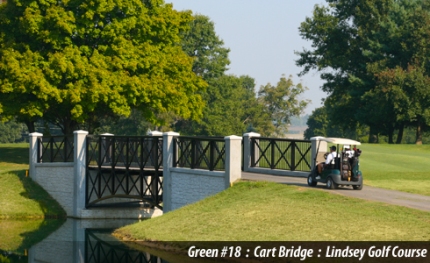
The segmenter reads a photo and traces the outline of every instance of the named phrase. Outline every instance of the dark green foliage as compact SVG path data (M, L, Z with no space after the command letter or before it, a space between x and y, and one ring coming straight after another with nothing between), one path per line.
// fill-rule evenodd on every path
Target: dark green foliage
M404 127L411 126L416 128L416 143L422 143L423 132L428 128L430 122L428 111L430 94L429 81L430 65L427 59L430 55L430 10L428 1L414 0L359 0L355 1L327 0L328 6L316 6L312 17L305 20L299 28L302 38L312 41L312 49L296 53L301 57L295 62L304 68L301 74L305 74L314 69L322 71L321 77L326 81L322 89L330 94L325 102L328 118L334 124L345 130L364 125L370 126L370 139L382 135L388 136L390 143L394 142L394 132L398 131L397 142L401 142Z
M23 124L17 122L12 120L13 121L1 122L0 120L0 143L10 143L19 142L24 140L23 134L24 130Z
M134 0L60 1L38 1L18 0L8 2L0 11L0 113L6 117L17 116L28 125L30 132L34 132L34 121L41 118L52 123L59 125L65 134L69 134L81 124L92 121L97 116L128 116L133 108L139 109L147 121L157 124L157 113L171 112L181 117L198 119L204 106L200 93L206 87L206 83L191 70L193 62L181 48L181 34L187 29L192 18L190 12L178 12L162 0L138 1Z

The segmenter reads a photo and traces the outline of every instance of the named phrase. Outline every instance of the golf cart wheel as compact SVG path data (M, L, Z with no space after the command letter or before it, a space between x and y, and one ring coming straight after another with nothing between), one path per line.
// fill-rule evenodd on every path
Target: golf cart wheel
M337 188L337 184L335 183L331 177L329 177L327 181L327 188L330 189L335 189Z
M356 190L362 190L363 186L364 185L353 185L353 189Z
M317 185L317 181L314 181L312 174L309 174L307 181L309 186L315 187Z

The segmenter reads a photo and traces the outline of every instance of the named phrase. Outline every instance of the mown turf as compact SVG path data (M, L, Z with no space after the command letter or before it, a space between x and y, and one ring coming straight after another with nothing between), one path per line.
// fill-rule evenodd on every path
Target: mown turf
M430 145L406 145L370 144L365 144L360 146L363 151L360 161L360 167L363 173L366 185L425 195L430 195Z
M0 173L0 218L50 218L65 217L65 212L57 202L41 187L32 181L31 178L25 176L25 170L13 171Z
M163 216L124 227L116 231L115 236L141 240L176 241L277 241L346 240L430 240L430 213L415 210L406 208L361 200L333 194L318 190L265 182L240 182L227 190L199 202L168 213Z
M18 254L23 254L25 249L29 248L34 244L44 239L52 232L64 223L66 214L59 204L45 191L25 175L29 165L28 158L29 154L28 143L21 144L0 144L0 250L7 251L12 251ZM47 219L49 218L61 218L59 219Z

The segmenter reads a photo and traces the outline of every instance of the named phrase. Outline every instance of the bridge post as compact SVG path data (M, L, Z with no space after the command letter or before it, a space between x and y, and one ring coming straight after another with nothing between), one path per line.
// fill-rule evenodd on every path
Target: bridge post
M108 133L102 133L104 134L100 134L100 136L103 136L100 144L101 152L105 153L105 154L102 160L99 161L102 163L112 163L112 140L108 141L107 137L110 136L114 136L114 134Z
M225 188L227 189L232 183L241 178L241 149L242 137L233 135L231 136L224 137L225 141L226 158L225 163Z
M248 171L251 166L259 157L259 150L253 145L251 145L251 138L254 137L260 137L262 136L258 133L251 132L249 133L245 133L243 136L243 145L244 149L243 158L243 168L245 172Z
M149 149L147 149L151 152L150 156L151 166L152 164L154 168L158 173L159 167L159 161L160 163L159 156L160 158L159 152L158 139L154 138L149 145ZM146 181L152 192L153 197L157 204L159 200L158 190L158 186L159 182L161 179L158 175L152 176L147 176L150 178L146 178ZM155 137L164 135L162 134L164 133L157 131L151 131L146 133L148 134L146 135ZM161 154L161 158L163 158L163 154ZM164 185L164 180L163 183Z
M35 132L36 133L30 133L29 136L29 175L32 179L33 180L37 182L37 180L36 175L37 175L35 166L38 160L37 159L39 155L37 152L41 150L38 145L38 138L43 136L43 134Z
M172 181L170 169L173 167L174 145L173 136L179 136L179 133L173 132L164 132L163 135L163 213L165 213L172 210Z
M86 189L86 177L85 179L86 171L86 137L89 133L86 131L79 130L74 132L74 186L73 197L73 217L80 218L81 216L81 211L85 209Z

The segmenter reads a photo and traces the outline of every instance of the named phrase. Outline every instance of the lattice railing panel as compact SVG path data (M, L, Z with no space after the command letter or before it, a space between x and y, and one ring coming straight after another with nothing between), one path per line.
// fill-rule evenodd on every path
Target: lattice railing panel
M135 137L113 136L87 136L87 184L86 207L107 206L113 206L127 202L131 204L148 203L152 206L156 206L161 208L162 198L162 137L149 136ZM123 201L117 201L120 197Z
M191 137L179 136L174 138L174 167L184 167L194 169L218 170L222 171L225 170L225 163L226 155L225 142L224 138L218 137Z
M65 162L74 162L74 155L73 157L74 150L74 140L73 136L51 136L49 137L38 137L37 142L38 152L37 159L38 163Z
M257 167L275 169L297 171L311 171L311 145L310 141L300 140L280 139L256 137L257 138L251 138L251 167Z

